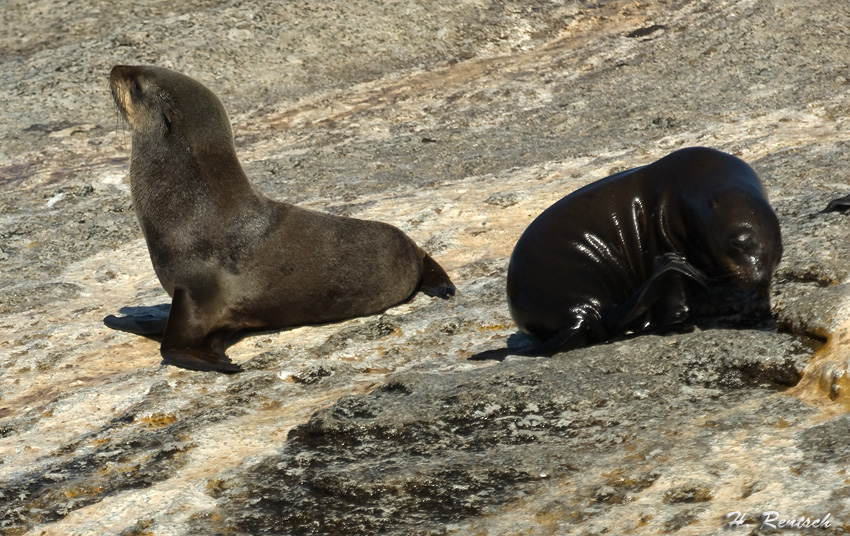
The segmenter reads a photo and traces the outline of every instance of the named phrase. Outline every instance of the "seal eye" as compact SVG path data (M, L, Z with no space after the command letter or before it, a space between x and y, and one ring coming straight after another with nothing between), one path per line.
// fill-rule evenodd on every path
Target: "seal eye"
M741 233L743 234L736 235L730 238L729 243L732 248L739 251L744 252L748 251L752 242L752 236L748 233Z
M163 121L167 129L170 131L172 126L172 121L170 112L166 110L167 111L163 111L162 115Z

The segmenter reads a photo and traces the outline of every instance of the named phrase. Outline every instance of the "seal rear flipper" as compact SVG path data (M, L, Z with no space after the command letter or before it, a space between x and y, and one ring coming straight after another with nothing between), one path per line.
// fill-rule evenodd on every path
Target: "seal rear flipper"
M103 319L104 324L113 329L146 336L153 335L162 335L165 331L168 319L167 315L164 317L153 315L146 315L117 317L113 315L109 315Z
M423 272L418 290L429 296L447 299L451 296L455 295L456 288L443 268L429 255L423 253Z
M585 317L580 317L573 326L561 328L555 335L526 351L522 355L551 357L557 353L582 347L587 345L588 341L588 333L594 333L598 337L598 326L591 326Z
M468 360L492 360L503 361L507 356L550 357L560 352L571 350L586 345L588 332L594 332L598 331L591 327L584 318L578 318L574 326L562 328L553 336L530 347L512 348L503 348L484 351L469 357Z
M227 373L240 372L242 368L225 355L224 346L229 333L212 329L201 305L191 298L189 291L179 287L174 290L171 308L160 351L165 362L185 369L204 371L215 371Z
M702 285L706 285L707 278L681 255L674 253L666 253L655 258L655 269L648 279L635 291L629 299L603 315L606 331L612 335L620 333L657 303L659 299L664 299L669 294L671 285L681 290L681 276L691 279ZM681 295L672 300L667 300L667 307L671 313L676 309L681 310L686 317L687 309L684 303L684 294L682 290ZM679 318L681 314L669 314L670 318ZM684 317L678 320L684 321Z

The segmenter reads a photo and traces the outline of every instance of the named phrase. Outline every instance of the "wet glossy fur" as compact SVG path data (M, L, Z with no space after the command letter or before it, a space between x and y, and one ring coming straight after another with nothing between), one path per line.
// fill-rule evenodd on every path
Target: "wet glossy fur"
M755 172L741 159L712 149L698 147L679 150L652 164L618 173L580 189L551 206L529 225L514 249L508 270L507 295L512 317L520 330L533 336L540 344L526 353L547 354L615 338L628 332L674 328L689 319L689 281L704 285L726 281L767 296L772 275L781 258L782 248L779 224Z

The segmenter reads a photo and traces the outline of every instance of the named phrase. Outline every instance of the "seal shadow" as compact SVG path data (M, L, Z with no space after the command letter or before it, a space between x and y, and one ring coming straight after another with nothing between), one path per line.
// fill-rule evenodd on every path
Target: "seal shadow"
M532 356L538 345L535 339L520 331L518 331L508 336L506 342L507 348L500 348L482 351L469 357L468 360L477 361L492 360L502 362L507 357L512 355L519 356Z
M171 303L162 303L157 305L147 306L124 306L119 309L117 313L124 316L108 315L103 320L104 325L112 329L142 336L151 340L162 343L171 310ZM223 351L248 337L271 333L279 333L303 326L321 326L339 324L352 319L343 317L343 319L314 323L309 323L277 328L261 328L250 330L239 330L230 335L224 343ZM444 285L435 285L419 288L423 293L433 298L448 299L456 294L456 287L449 281ZM362 318L382 314L394 306L389 306L375 313L363 315L354 318ZM419 292L415 292L397 305L407 304L415 299ZM164 358L162 364L175 365ZM527 339L531 341L526 335L519 333Z

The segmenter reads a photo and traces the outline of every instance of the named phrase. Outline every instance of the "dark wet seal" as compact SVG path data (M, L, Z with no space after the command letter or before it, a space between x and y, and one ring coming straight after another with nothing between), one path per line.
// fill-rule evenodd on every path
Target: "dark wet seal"
M387 224L313 212L263 197L251 186L237 158L229 120L221 102L208 88L186 76L164 68L141 66L115 66L110 73L110 85L116 105L133 130L130 175L133 203L159 280L172 299L169 314L144 314L121 317L109 316L103 321L110 327L142 335L162 335L161 353L166 363L189 369L234 372L242 370L225 355L226 342L237 332L332 322L377 313L409 299L417 290L445 299L456 291L442 267L397 228Z
M662 332L689 329L691 296L707 287L729 285L750 291L761 298L769 301L768 288L783 251L778 220L754 171L742 159L713 149L697 147L679 150L651 164L618 173L591 184L563 198L538 216L521 236L511 256L507 279L507 294L510 312L518 328L536 341L532 348L494 350L475 355L475 359L498 359L510 354L547 355L646 331Z

